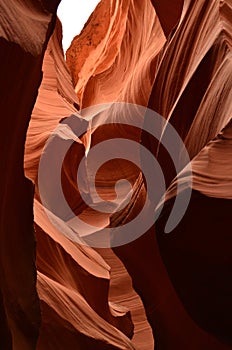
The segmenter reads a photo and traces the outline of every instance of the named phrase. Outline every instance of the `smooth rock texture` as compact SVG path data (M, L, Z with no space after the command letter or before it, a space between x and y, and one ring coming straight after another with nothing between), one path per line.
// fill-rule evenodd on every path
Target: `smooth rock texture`
M0 182L0 196L1 200L0 229L1 240L0 251L1 319L1 334L0 343L2 349L35 349L40 327L40 312L39 301L36 288L35 248L35 241L33 227L33 185L24 175L23 165L24 149L27 128L42 77L42 63L47 41L51 34L55 24L55 13L58 1L47 2L43 1L27 1L7 2L1 1L0 8L0 39L1 83L0 87L1 105L1 126L2 134L0 144L1 171ZM32 31L27 31L29 26Z
M74 38L65 58L62 47L62 25L55 14L59 1L18 0L5 3L0 2L0 104L2 113L0 193L0 348L4 350L125 349L150 350L228 350L232 348L232 238L231 234L232 188L232 88L231 30L232 0L164 0L101 0L80 34ZM56 226L49 219L40 191L39 174L41 156L46 153L44 147L55 128L60 127L59 135L62 139L73 137L67 123L75 122L89 126L93 106L114 102L108 112L98 107L99 125L90 129L75 139L64 158L60 176L66 200L75 215L96 227L92 234L104 227L114 228L132 221L139 213L145 202L147 185L141 168L122 159L111 160L99 169L94 180L99 197L108 201L116 198L115 182L123 178L130 182L133 193L127 205L114 214L97 212L98 197L92 191L93 164L88 157L92 148L108 139L123 138L143 145L155 156L162 168L167 188L163 201L163 209L157 221L147 232L133 242L113 248L95 248L81 244L82 234L75 242L72 230L64 231L64 222L71 223L67 217L63 222L53 213ZM148 107L161 115L174 126L183 141L189 154L192 171L192 178L188 168L182 169L179 196L183 196L190 187L193 191L184 217L171 233L165 234L165 226L177 195L178 178L172 160L162 144L167 128L164 122L161 138L156 139L143 130L128 125L134 120L129 108L119 108L121 102ZM77 169L82 159L85 159L85 176L82 189L77 186ZM47 192L56 199L57 189L55 184L48 183ZM94 209L84 202L82 193L87 194ZM110 116L114 123L105 125ZM116 123L120 116L122 126ZM154 189L157 182L154 173Z

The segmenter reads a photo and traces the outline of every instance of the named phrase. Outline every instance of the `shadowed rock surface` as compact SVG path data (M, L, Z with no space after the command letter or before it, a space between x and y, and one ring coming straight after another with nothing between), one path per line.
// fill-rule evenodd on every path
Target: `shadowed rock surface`
M231 34L232 0L169 1L143 0L101 0L80 34L74 38L65 58L62 47L62 26L55 14L59 1L18 1L0 2L0 101L2 116L0 192L0 347L4 350L124 349L157 350L228 350L232 348L232 243L230 221L232 209L232 77ZM53 212L54 226L49 218L40 192L39 173L41 156L46 154L45 146L53 131L58 127L60 139L73 141L65 156L60 174L65 199L76 216L96 227L89 237L104 227L112 228L127 224L137 216L145 202L147 185L142 169L128 161L117 158L100 167L94 180L100 198L109 201L116 198L115 182L123 178L130 182L133 193L126 206L120 209L126 193L121 193L119 209L116 213L97 212L98 199L91 187L94 163L87 157L95 146L109 139L123 138L144 145L156 158L161 166L167 187L161 214L155 224L142 236L130 243L112 248L93 248L73 238L73 230L66 232L64 224L72 221L68 216L62 221ZM162 135L156 139L143 130L130 126L134 116L129 108L119 108L121 102L148 107L161 115L176 128L188 152L192 169L192 178L188 168L184 168L179 179L169 154L162 144L168 129L167 125L162 125ZM185 215L171 233L165 234L165 227L177 196L184 196L189 187L193 190ZM101 124L74 138L68 125L74 121L83 125L90 125L91 113L96 113L92 123L99 119ZM80 189L77 184L77 169L82 159L85 159L85 176ZM47 194L59 199L56 179L53 183L48 182ZM108 111L90 108L105 103L114 103ZM93 208L84 202L82 193L88 197ZM48 177L56 158L55 153L47 173ZM80 231L80 240L90 233ZM110 117L115 122L106 125ZM154 172L154 189L156 185L156 176ZM116 124L119 117L122 124ZM142 123L146 124L146 114Z

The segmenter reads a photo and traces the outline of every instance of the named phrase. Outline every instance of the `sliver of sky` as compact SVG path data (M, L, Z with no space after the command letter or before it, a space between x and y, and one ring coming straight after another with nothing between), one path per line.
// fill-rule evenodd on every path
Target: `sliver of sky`
M65 53L68 48L74 36L78 35L82 29L84 25L100 0L62 0L58 8L57 14L62 23L63 31L63 47Z

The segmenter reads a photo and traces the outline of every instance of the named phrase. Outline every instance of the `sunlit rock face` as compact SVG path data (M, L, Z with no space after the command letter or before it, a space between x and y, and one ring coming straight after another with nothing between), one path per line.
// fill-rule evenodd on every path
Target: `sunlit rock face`
M0 35L2 136L0 142L1 171L0 258L0 345L3 350L124 349L150 350L154 348L168 350L200 349L229 350L232 346L232 297L231 270L232 266L230 217L232 209L232 115L231 32L232 4L230 0L195 1L101 0L80 34L73 39L65 61L62 46L62 26L55 13L59 2L46 0L0 4ZM129 161L117 158L100 167L94 180L98 196L93 192L90 181L93 176L94 162L89 161L91 148L109 139L123 138L144 146L157 160L161 166L167 189L162 199L163 209L157 221L140 237L129 243L111 248L81 244L71 230L67 233L65 224L71 218L61 221L54 211L51 221L40 187L41 160L48 151L45 147L54 130L59 127L59 137L64 140L74 137L69 127L74 120L90 127L73 140L63 160L60 176L65 197L75 215L95 227L90 236L104 227L115 228L132 222L142 209L148 189L143 169ZM162 132L157 140L144 129L131 126L134 116L128 104L148 107L163 116ZM189 166L176 172L173 162L163 145L169 122L174 126L188 152L192 173ZM165 227L177 197L185 195L190 187L192 191L185 215L169 234L165 234ZM117 212L101 212L97 210L99 201L113 201L116 195L115 183L122 178L130 182L132 194L127 204L123 206L126 195L123 191L118 193ZM77 186L77 167L85 158L83 186ZM48 194L59 200L55 179L47 188ZM47 171L48 180L54 163L52 158ZM113 103L108 111L100 107L106 103ZM147 115L143 115L142 124L146 124ZM89 232L80 232L81 240ZM129 108L120 108L122 101ZM154 188L158 180L154 174ZM88 204L84 200L83 193L89 200ZM96 109L86 108L101 105Z

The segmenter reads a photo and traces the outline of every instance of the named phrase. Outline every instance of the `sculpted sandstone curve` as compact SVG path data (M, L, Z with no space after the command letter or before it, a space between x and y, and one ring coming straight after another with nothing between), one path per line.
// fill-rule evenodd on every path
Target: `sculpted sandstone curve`
M74 38L65 58L62 47L62 26L55 14L59 1L18 0L0 4L0 46L2 131L0 153L2 167L0 175L1 198L0 227L0 347L5 350L124 349L151 350L155 348L169 350L229 350L232 346L231 331L232 327L231 240L232 181L231 66L231 34L232 0L178 0L172 1L140 0L102 0L91 15L80 34ZM94 182L98 194L92 191L91 183L96 159L90 161L91 150L108 139L115 140L120 138L145 146L156 158L161 167L167 189L162 198L163 209L157 221L139 238L127 244L111 248L92 247L79 243L83 238L96 234L102 228L115 228L134 221L146 202L148 187L143 170L143 154L138 155L140 167L120 157L109 161L98 169ZM55 129L62 140L73 140L65 155L59 176L65 199L75 215L96 228L89 232L74 232L65 226L72 221L68 216L64 220L55 212L49 216L40 186L40 162L48 151L47 142L53 138ZM172 160L163 144L168 132L168 123L172 124L181 138L188 152L191 167L184 167L177 173ZM164 118L160 137L156 139L144 130L148 115L142 116L142 128L133 127L133 114L129 104L144 106L158 113ZM165 234L165 227L177 196L184 196L189 189L193 189L185 215L171 233ZM52 167L59 155L58 147L47 171L47 195L58 202L57 177L51 182ZM99 201L112 201L118 193L118 212L98 212ZM122 178L130 182L132 196L116 190L115 183ZM73 121L91 127L76 138L70 125ZM77 183L77 169L84 158L84 176L81 189ZM154 188L159 185L155 171L153 177ZM117 150L122 153L128 151L117 144ZM104 103L112 104L109 109L101 108ZM84 201L83 193L89 200L88 204Z

